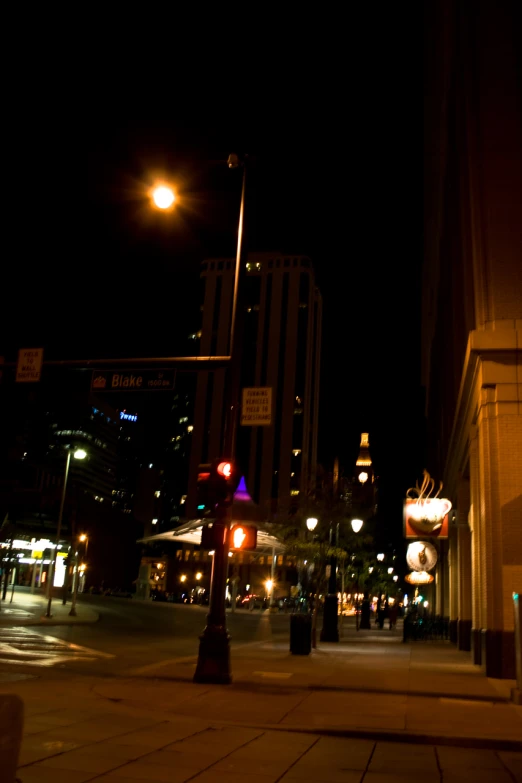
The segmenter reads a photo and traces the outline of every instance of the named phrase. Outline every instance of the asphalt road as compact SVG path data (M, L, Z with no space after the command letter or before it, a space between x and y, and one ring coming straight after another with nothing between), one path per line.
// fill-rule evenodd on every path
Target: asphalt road
M14 629L0 628L0 671L35 672L35 668L55 668L88 675L105 676L110 675L129 676L153 671L156 665L165 661L192 658L197 655L200 635L205 625L208 607L165 603L145 602L101 596L80 597L81 603L95 610L100 616L99 622L85 625L41 626ZM271 615L267 612L239 610L235 613L227 613L227 625L231 638L231 654L255 642L289 638L290 615Z

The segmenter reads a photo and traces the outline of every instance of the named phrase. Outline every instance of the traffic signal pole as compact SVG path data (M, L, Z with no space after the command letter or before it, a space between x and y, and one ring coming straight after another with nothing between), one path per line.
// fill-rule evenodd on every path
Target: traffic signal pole
M230 659L230 638L226 625L226 612L225 601L230 539L231 516L228 502L218 501L215 511L214 532L216 537L211 576L210 591L210 603L206 626L201 636L197 664L193 680L198 683L230 684L231 680ZM236 451L236 437L240 399L240 376L242 347L244 278L243 245L245 197L247 160L242 162L242 186L231 318L230 347L230 360L227 370L225 429L223 443L223 458L233 461Z

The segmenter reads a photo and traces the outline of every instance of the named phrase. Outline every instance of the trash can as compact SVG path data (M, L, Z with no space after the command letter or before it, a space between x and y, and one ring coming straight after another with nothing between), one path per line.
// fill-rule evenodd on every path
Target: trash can
M296 613L291 615L290 620L290 653L297 655L307 655L311 653L312 630L312 618L310 614L300 614Z

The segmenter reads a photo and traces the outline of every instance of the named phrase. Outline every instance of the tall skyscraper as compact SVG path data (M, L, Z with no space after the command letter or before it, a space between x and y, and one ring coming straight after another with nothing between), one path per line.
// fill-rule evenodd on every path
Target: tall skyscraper
M270 426L239 426L237 438L237 456L246 479L250 495L268 517L278 509L292 509L316 486L322 298L316 286L313 267L309 258L272 253L255 253L248 256L244 293L243 344L241 368L241 387L269 387L272 391L272 422ZM193 436L186 515L196 517L195 487L198 465L220 455L223 439L226 369L199 372L196 393ZM209 259L203 263L201 277L204 283L199 355L228 355L235 262L230 259Z

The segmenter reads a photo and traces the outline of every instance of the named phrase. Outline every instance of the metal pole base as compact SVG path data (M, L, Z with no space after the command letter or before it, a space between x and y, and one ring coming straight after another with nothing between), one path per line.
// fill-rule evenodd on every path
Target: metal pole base
M229 643L230 637L225 626L212 626L208 625L200 637L199 654L195 673L193 679L194 683L230 684L232 680L230 669L230 647Z
M338 621L338 599L336 594L328 594L325 598L322 630L321 631L320 640L324 642L339 642Z

